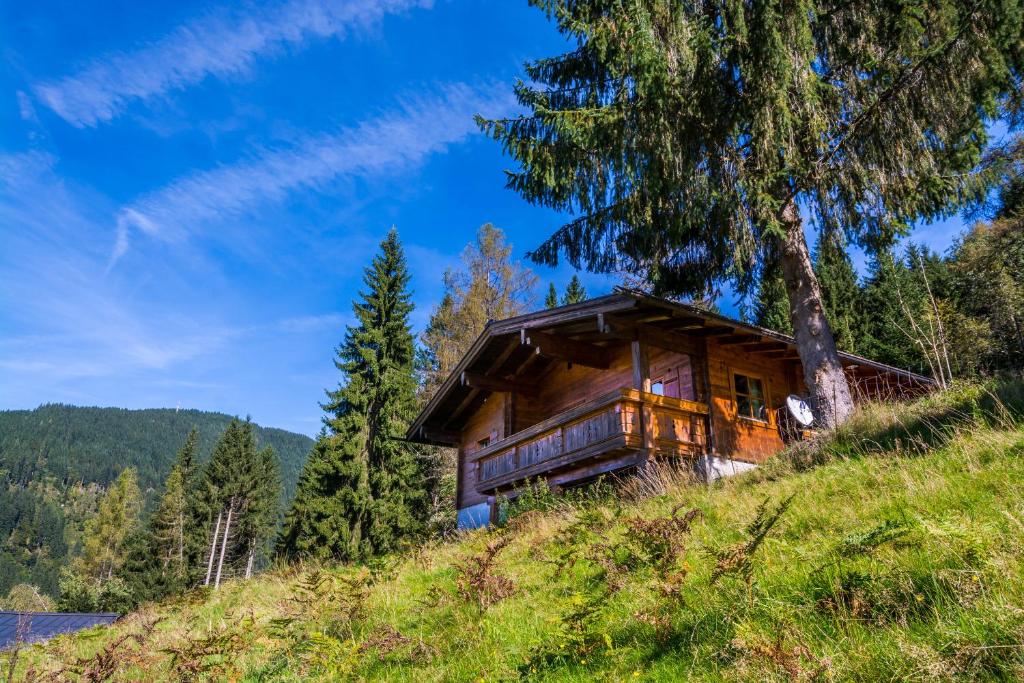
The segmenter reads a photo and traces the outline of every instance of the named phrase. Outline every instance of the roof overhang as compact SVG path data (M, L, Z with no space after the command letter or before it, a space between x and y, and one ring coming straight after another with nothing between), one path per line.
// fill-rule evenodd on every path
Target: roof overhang
M528 384L514 377L518 369L534 361L530 356L549 340L557 336L587 364L587 358L599 357L597 344L580 339L615 339L603 333L624 324L634 330L641 326L661 336L669 336L682 341L682 335L696 339L713 336L736 348L765 354L770 358L795 360L795 339L791 336L723 316L689 304L664 299L633 290L617 289L615 293L575 304L535 312L488 324L449 376L419 413L407 432L408 440L441 445L456 445L459 435L457 429L449 429L448 425L466 415L503 381L512 390L528 389ZM845 366L869 369L915 385L928 386L935 384L931 378L842 351L840 357ZM488 377L505 378L487 382ZM647 326L656 320L657 328Z

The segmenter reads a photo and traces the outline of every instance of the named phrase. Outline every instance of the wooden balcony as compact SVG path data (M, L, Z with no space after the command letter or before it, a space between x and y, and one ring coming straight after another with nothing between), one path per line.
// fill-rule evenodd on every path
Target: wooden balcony
M641 392L634 389L619 389L568 411L553 416L531 427L487 446L470 456L478 465L477 491L484 493L510 488L527 478L595 465L620 459L624 465L639 462L650 456L695 456L705 453L708 408L702 403Z

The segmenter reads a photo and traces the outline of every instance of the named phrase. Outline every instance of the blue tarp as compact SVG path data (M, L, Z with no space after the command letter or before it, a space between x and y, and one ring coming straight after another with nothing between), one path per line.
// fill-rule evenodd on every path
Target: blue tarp
M41 612L11 612L1 611L0 616L0 650L10 647L18 640L29 643L44 641L57 635L73 632L97 626L111 625L120 615L112 613L63 613Z

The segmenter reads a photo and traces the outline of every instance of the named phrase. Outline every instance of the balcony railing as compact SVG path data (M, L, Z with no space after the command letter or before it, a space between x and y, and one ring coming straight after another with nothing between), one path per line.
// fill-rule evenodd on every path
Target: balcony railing
M550 418L492 444L471 455L478 465L477 490L484 492L512 485L527 478L579 466L585 461L624 454L646 452L650 455L693 456L703 454L706 442L707 407L702 403L641 392L633 389L620 389Z

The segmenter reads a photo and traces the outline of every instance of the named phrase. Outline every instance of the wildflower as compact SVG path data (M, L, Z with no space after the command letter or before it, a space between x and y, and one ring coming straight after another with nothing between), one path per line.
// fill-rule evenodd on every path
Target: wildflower
M639 678L640 676L641 675L639 670L634 670L633 675L634 678Z
M972 576L972 581L976 583L980 581L980 579L978 575L976 574Z
M924 601L924 597L920 594L916 594L915 597L916 601L920 603Z

